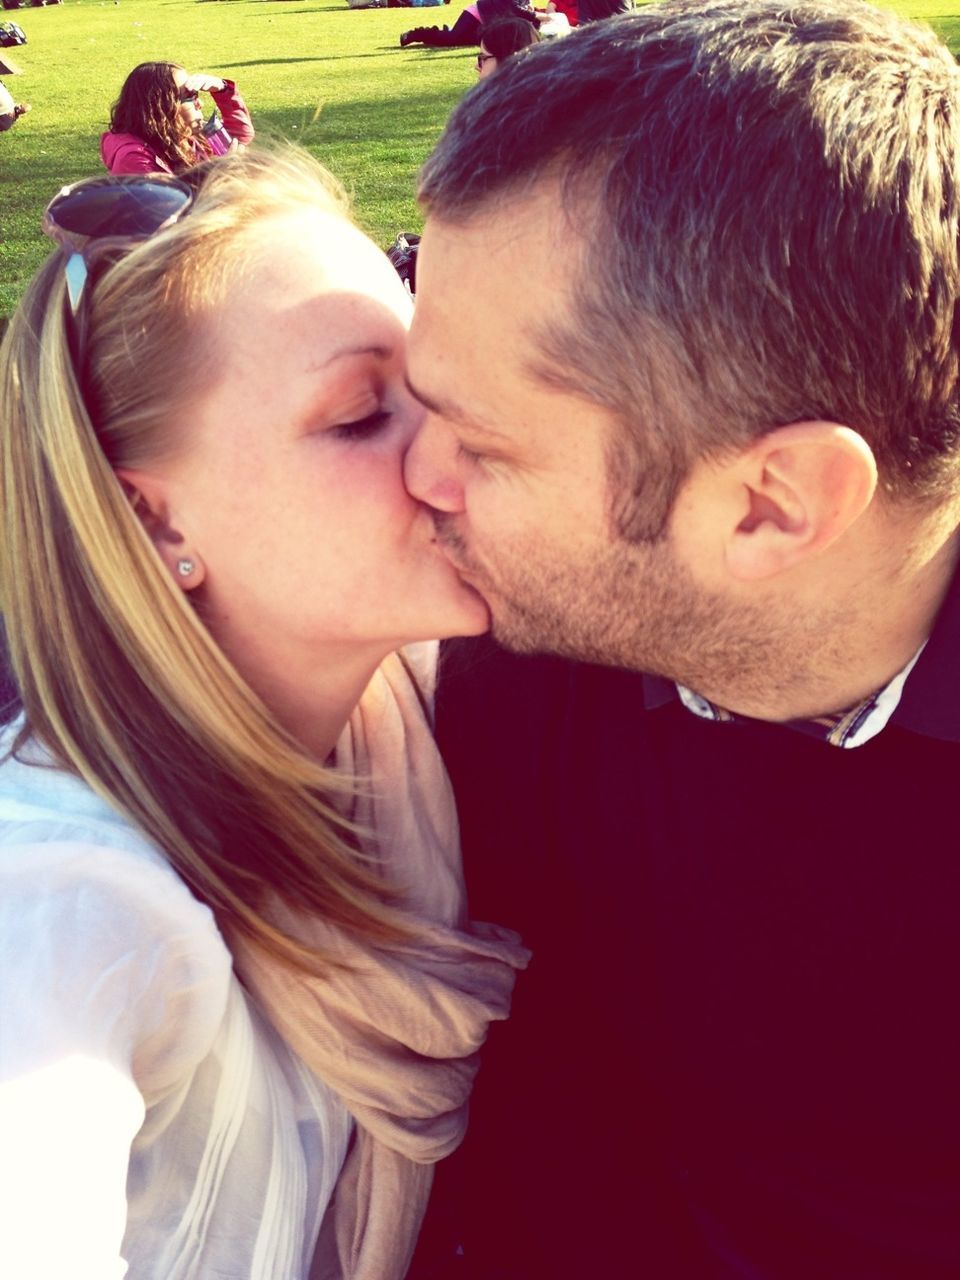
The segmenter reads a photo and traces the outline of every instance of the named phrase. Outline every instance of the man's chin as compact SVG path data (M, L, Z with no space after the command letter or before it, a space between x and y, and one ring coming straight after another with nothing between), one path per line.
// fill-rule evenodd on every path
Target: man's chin
M491 619L490 634L503 648L518 654L552 653L556 651L548 636L541 633L540 629L518 619L503 607L502 602L492 601L485 596Z
M502 648L518 655L541 655L594 665L619 667L626 665L601 646L590 642L584 637L572 636L559 619L531 617L504 610L502 601L499 606L495 603L489 606L492 620L490 634Z

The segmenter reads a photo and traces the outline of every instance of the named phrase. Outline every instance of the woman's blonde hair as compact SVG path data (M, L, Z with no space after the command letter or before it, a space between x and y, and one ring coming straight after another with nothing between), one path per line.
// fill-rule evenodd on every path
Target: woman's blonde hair
M306 205L346 217L346 198L331 176L304 153L247 152L214 162L190 212L177 224L127 252L101 275L93 292L83 371L73 369L65 320L63 257L55 253L34 278L0 346L0 595L13 671L26 716L18 747L32 734L61 767L77 775L141 829L221 921L278 957L313 969L319 959L266 922L263 906L274 894L298 910L316 912L374 942L396 942L406 933L381 881L359 853L349 825L333 802L347 784L312 759L286 734L224 656L156 554L114 470L140 466L175 448L189 426L191 401L209 375L216 316L255 249L251 232L270 217Z

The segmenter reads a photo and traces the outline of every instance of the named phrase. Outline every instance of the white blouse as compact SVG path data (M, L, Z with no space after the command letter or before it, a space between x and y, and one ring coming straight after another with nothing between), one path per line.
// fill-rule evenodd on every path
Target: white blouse
M27 1280L304 1280L351 1134L352 1120L336 1096L297 1060L246 999L210 910L197 901L159 852L83 784L59 771L8 760L0 768L0 1276ZM0 737L0 752L6 752L14 726Z

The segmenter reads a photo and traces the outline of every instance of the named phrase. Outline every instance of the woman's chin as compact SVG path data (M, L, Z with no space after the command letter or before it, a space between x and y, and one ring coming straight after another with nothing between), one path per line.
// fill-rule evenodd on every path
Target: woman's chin
M429 638L434 639L445 639L459 637L480 636L490 629L492 621L490 612L485 600L476 590L464 583L460 583L460 587L453 602L436 615Z
M462 610L462 622L456 630L452 629L445 635L452 636L472 636L484 634L490 629L492 620L489 608L484 598L477 590L461 580L464 596L464 606Z

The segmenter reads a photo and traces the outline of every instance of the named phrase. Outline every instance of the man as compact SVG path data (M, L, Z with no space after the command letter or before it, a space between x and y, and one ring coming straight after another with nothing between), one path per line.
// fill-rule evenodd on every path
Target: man
M438 723L460 804L472 912L522 929L535 954L509 1022L491 1037L466 1145L442 1178L422 1262L456 1256L449 1274L503 1280L748 1278L752 1280L946 1280L960 1276L960 1042L954 1003L960 963L960 880L954 819L960 762L960 584L954 582L960 502L960 391L958 387L960 71L934 35L855 2L709 2L656 6L606 22L513 60L459 105L421 178L426 217L408 371L429 414L406 459L409 488L434 509L439 545L489 605L496 640L450 647Z

